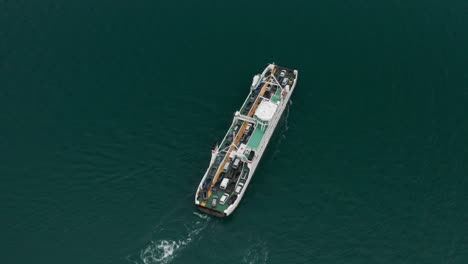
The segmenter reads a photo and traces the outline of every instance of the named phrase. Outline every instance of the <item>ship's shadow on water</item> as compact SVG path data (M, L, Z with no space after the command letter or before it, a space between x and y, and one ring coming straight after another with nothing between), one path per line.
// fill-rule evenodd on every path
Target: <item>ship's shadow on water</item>
M268 152L268 148L271 148L273 151L272 157L275 158L279 156L280 155L280 151L278 147L286 138L286 134L289 129L289 126L288 121L290 112L290 108L292 104L292 100L289 100L288 104L286 108L277 125L276 130L273 134L271 139L270 140L270 145L267 147L266 152Z
M188 222L186 218L183 219L164 222L156 226L152 234L152 238L137 254L127 257L127 261L137 264L154 264L158 263L167 264L172 262L179 255L191 244L202 239L202 231L206 229L210 221L212 221L210 216L194 211L192 219Z

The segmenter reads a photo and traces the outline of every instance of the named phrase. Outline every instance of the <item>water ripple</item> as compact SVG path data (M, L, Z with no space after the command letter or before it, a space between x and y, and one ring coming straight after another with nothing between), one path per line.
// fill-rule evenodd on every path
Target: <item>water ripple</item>
M192 242L201 238L200 234L207 226L210 219L208 216L193 212L198 218L193 220L188 224L183 224L186 230L186 233L175 237L173 236L174 232L166 232L170 229L184 229L180 227L160 225L155 232L154 239L145 248L141 250L139 257L142 263L147 264L154 264L158 263L167 264L173 261L181 251L191 244ZM165 233L172 234L167 236L166 237Z

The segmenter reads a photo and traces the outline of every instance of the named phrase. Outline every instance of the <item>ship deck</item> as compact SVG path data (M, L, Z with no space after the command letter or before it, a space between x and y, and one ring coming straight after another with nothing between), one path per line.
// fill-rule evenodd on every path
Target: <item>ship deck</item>
M262 130L260 126L257 126L252 134L250 139L247 145L250 148L256 150L261 141L262 140L265 133L265 130Z
M242 162L240 167L236 170L231 168L227 172L223 172L223 167L229 159L230 154L238 148L244 143L249 149L256 150L264 137L267 125L262 128L259 124L246 133L246 127L250 122L239 120L231 125L226 134L219 147L219 151L213 163L209 168L202 190L199 190L197 198L200 207L205 208L219 216L237 199L237 194L235 190L239 183L245 183L247 178L242 179L241 175L245 173L249 177L249 169L246 162ZM257 108L262 100L267 99L274 103L282 101L282 89L276 88L269 82L273 79L277 79L280 83L289 76L291 82L293 74L293 70L275 66L272 73L270 72L268 77L260 81L255 88L249 93L240 110L240 113L250 118L254 117ZM220 189L220 183L225 177L229 178L230 182L225 190ZM226 193L230 195L225 204L220 204L220 199ZM286 76L280 76L282 69L287 71ZM211 206L213 199L217 199L216 207ZM238 133L234 134L236 125Z

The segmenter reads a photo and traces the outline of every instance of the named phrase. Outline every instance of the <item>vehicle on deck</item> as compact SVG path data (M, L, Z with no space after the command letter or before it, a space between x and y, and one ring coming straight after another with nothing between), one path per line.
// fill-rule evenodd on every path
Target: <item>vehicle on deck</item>
M238 168L241 161L239 158L236 158L233 163L233 164L232 168L236 170Z
M235 192L238 194L240 194L240 192L241 192L244 185L244 183L240 182L239 182L236 188Z
M229 198L229 194L225 193L225 195L224 193L220 200L220 204L225 204L228 198Z
M232 214L239 205L243 197L255 171L269 142L273 135L281 117L287 108L292 94L297 83L298 71L273 64L269 64L261 74L255 75L252 84L249 88L249 92L242 105L235 113L232 122L223 139L211 151L210 163L198 186L195 198L195 205L201 211L219 217L224 217ZM275 162L270 164L275 167Z
M218 198L217 196L214 196L212 199L211 207L216 207Z
M286 70L282 70L280 73L280 77L283 78L285 76L286 72Z
M228 172L231 166L231 162L229 161L225 163L223 170L224 173Z
M221 190L226 190L227 187L230 181L230 179L228 178L224 178L221 183L220 186Z

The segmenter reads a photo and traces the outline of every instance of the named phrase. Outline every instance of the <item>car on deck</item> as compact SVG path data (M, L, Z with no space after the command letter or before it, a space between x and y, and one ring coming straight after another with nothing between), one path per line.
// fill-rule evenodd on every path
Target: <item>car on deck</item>
M225 204L228 198L229 198L229 194L226 193L224 194L223 195L220 199L220 204Z

